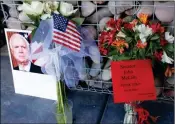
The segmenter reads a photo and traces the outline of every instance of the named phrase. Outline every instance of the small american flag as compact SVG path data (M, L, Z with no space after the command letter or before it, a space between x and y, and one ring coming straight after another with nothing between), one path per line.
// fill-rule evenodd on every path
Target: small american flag
M80 51L81 43L82 38L81 38L80 34L77 29L76 25L71 21L70 21L64 17L58 14L53 14L54 27L53 32L53 37L52 41L56 43L60 44L71 49L79 52Z

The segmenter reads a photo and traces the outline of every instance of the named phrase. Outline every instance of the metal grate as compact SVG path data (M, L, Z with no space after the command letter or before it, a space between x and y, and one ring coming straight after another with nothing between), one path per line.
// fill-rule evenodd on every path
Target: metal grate
M113 94L112 87L112 81L105 81L101 79L96 79L88 75L88 78L89 79L84 80L80 80L78 85L74 88L69 88L72 90L78 90L94 92L100 93ZM6 5L16 8L19 4L20 6L19 2L12 0L11 3L1 3L1 7L3 12L4 18L4 22L8 23L9 22L8 19L9 18L8 13L4 10L4 6ZM134 5L133 6L135 15L137 13L140 8L140 7L145 6L153 6L155 12L155 7L157 7L158 6L148 5L141 5L139 1L134 1ZM97 38L99 35L100 31L99 26L100 26L98 16L96 16L97 21L98 19L97 23L92 24L88 23L83 24L82 26L92 26L96 27L97 33ZM158 99L163 100L174 101L174 98L166 96L163 91L163 93L158 97ZM170 24L164 23L165 27L170 28L172 31L173 33L174 29L174 22ZM166 91L168 89L174 90L174 86L170 87L165 86L161 87L156 87ZM94 10L97 12L99 8L104 7L104 8L109 6L107 5L103 5L95 4L96 9ZM79 80L79 77L75 74L74 73L72 77L69 78L72 80ZM77 4L78 5L74 6L80 9L82 7L80 3L82 2L76 0ZM106 70L100 69L92 69L98 71L101 73ZM152 21L156 19L156 17L153 11ZM88 74L90 69L91 68L84 68L87 73ZM121 5L117 5L116 1L114 6L113 4L111 7L117 7ZM13 21L22 24L19 19L19 21ZM84 58L84 63L86 62L87 58ZM170 6L165 6L168 7L173 7L174 9L174 5ZM108 59L104 56L102 56L103 59ZM114 18L117 18L116 14L115 13ZM96 39L97 45L98 43L98 38ZM28 23L33 23L31 22L25 22ZM69 66L71 67L69 68L75 68L73 67ZM166 7L164 6L159 6L162 7ZM124 6L123 4L122 6Z

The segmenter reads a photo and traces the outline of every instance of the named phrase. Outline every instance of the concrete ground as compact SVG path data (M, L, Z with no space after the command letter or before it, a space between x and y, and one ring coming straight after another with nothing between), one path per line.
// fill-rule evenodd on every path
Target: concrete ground
M1 80L0 78L1 86L1 123L56 123L55 117L53 113L54 101L50 100L44 99L28 96L23 95L15 94L13 84L13 80L10 65L9 56L1 56L1 67L0 65L1 73ZM68 94L69 99L71 99L73 103L73 118L74 124L100 124L98 123L107 124L118 124L122 123L124 118L125 112L122 104L113 104L113 100L111 95L101 94L88 92L76 91L69 91ZM141 105L149 111L151 115L156 116L161 116L158 120L157 124L173 124L174 120L174 108L173 103L158 101L148 101L150 102L145 102Z

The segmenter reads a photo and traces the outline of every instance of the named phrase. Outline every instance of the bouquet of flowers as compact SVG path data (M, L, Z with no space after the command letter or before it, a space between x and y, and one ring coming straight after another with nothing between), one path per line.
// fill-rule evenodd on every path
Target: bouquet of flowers
M165 66L166 72L164 69L165 73L165 76L171 76L174 71L175 70L171 67L174 61L174 46L173 48L174 37L169 33L171 32L165 32L166 29L159 22L151 21L148 20L148 15L140 13L139 18L135 18L130 16L123 19L114 20L114 19L109 20L106 24L106 26L99 36L99 48L101 52L101 54L107 56L111 59L115 61L126 60L149 59L151 59L153 63L158 62L163 65L164 68Z
M161 65L166 77L171 77L174 72L173 64L174 62L174 47L173 43L174 41L174 37L169 33L171 32L166 32L166 28L162 26L160 22L153 21L149 21L148 19L148 15L141 13L138 18L134 18L132 15L122 19L120 17L118 20L110 19L106 24L106 25L101 33L99 37L99 47L101 54L108 57L114 61L131 60L148 59L152 60L153 69L158 62ZM131 104L125 104L125 108L126 112L125 116L124 123L137 123L136 114L137 113L139 117L138 123L145 121L148 122L148 120L144 120L141 116L144 112L145 111L148 113L145 109L139 107L138 103L135 103ZM154 122L156 122L157 118L151 117ZM149 113L148 115L143 115L148 117Z

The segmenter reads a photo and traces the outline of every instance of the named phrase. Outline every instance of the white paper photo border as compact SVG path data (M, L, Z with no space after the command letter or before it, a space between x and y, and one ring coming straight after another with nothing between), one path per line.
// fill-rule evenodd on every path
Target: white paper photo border
M56 83L57 85L56 77L52 76L53 75L41 74L29 72L25 72L16 70L13 69L12 57L10 49L8 36L7 34L8 32L25 33L31 33L31 31L23 30L13 29L9 29L5 28L4 31L5 31L5 35L7 44L8 52L10 60L11 69L12 71L13 81L15 92L15 93L25 95L37 97L53 100L57 100L57 90ZM22 77L24 78L21 78Z

